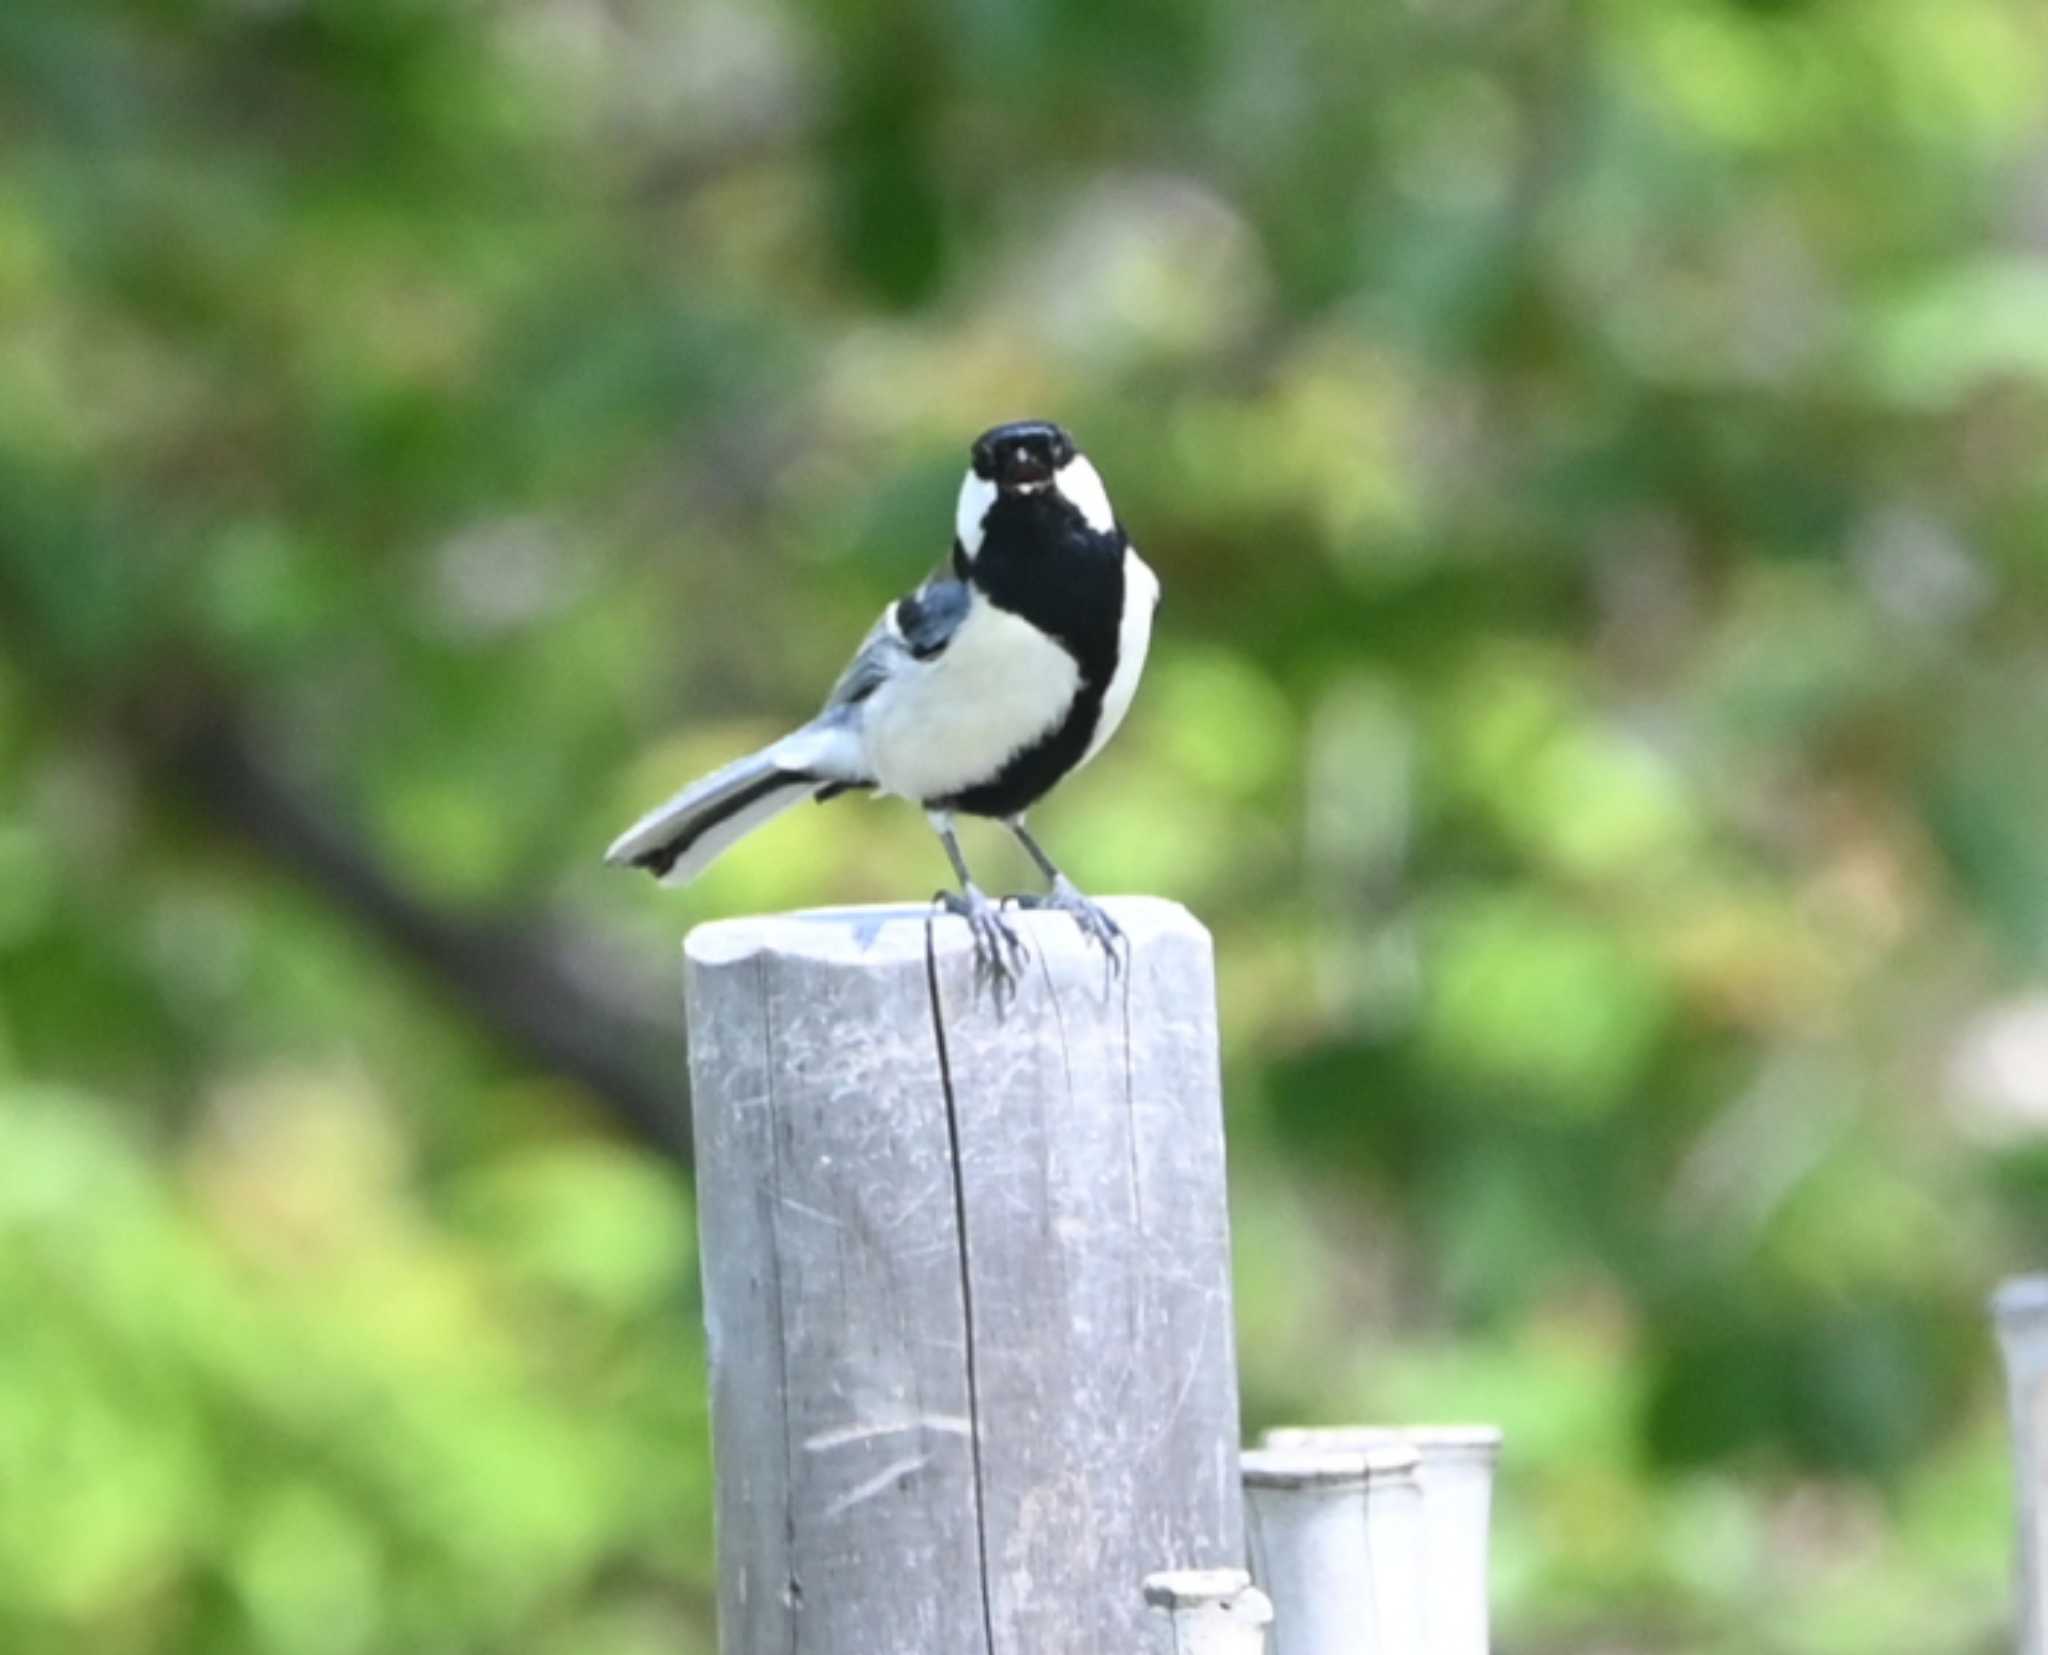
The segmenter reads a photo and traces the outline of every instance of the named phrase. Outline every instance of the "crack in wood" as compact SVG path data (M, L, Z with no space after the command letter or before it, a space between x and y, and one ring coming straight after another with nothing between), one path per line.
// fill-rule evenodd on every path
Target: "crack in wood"
M983 1628L987 1655L996 1655L988 1542L979 1393L977 1386L974 1317L963 1161L955 1092L949 1060L931 918L925 921L926 971L937 1061L944 1103L953 1184L964 1328L964 1352L969 1446L975 1497L975 1522Z
M773 1200L768 1216L774 1306L773 1323L777 1330L777 1359L781 1377L782 1431L785 1467L794 1462L786 1312L782 1278L780 1228L774 1213L783 1205L781 1167L781 1127L775 1088L775 1032L772 994L765 955L758 966L764 1052L763 1074L767 1107L770 1182ZM798 1655L803 1586L793 1570L797 1551L797 1528L793 1479L785 1477L784 1553L787 1569L782 1598L792 1612L788 1617L790 1655Z

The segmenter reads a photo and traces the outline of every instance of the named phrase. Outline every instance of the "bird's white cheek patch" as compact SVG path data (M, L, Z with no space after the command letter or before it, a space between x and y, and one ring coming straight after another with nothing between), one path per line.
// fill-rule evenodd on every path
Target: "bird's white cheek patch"
M1055 487L1079 511L1089 527L1099 533L1107 533L1115 527L1115 516L1100 475L1084 455L1077 454L1054 474Z
M956 506L955 530L957 538L969 559L979 552L984 536L984 520L998 493L995 482L980 477L970 469L963 480Z

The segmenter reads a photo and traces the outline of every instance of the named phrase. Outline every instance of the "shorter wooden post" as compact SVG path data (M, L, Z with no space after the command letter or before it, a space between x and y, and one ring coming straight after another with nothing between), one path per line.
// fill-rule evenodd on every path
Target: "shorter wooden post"
M1991 1303L2007 1379L2018 1530L2016 1644L2019 1655L2048 1655L2048 1274L2010 1278L1995 1291Z
M1426 1590L1423 1489L1420 1480L1421 1458L1412 1445L1392 1444L1367 1451L1366 1522L1369 1558L1373 1574L1376 1619L1381 1655L1428 1655L1429 1647L1425 1610Z
M1123 1655L1154 1631L1136 1586L1149 1569L1234 1564L1244 1553L1213 963L1207 933L1183 908L1151 899L1109 903L1129 942L1120 973L1062 912L1015 914L1032 956L1014 998L999 1006L978 980L967 925L922 909L853 910L730 921L697 928L686 943L695 1132L717 1488L721 1648L732 1655Z
M1235 1567L1197 1570L1163 1571L1146 1577L1143 1598L1150 1607L1166 1612L1170 1620L1168 1649L1172 1655L1264 1655L1267 1629L1273 1618L1272 1604L1262 1591L1251 1585L1248 1573Z
M1274 1655L1422 1655L1419 1457L1412 1448L1395 1445L1354 1451L1313 1448L1247 1450L1242 1458L1253 1575L1274 1599Z
M1481 1425L1454 1426L1281 1428L1264 1433L1263 1444L1275 1448L1371 1449L1392 1444L1408 1444L1419 1452L1423 1511L1423 1576L1426 1582L1425 1614L1431 1655L1488 1655L1490 1644L1490 1520L1494 1475L1503 1439L1500 1428Z

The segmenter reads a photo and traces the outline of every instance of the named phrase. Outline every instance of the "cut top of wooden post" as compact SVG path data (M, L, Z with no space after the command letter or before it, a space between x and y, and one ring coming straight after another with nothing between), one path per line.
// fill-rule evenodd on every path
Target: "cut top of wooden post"
M1261 1446L1272 1449L1364 1449L1388 1446L1412 1446L1420 1453L1425 1465L1455 1459L1470 1459L1490 1465L1498 1460L1503 1442L1502 1428L1489 1425L1423 1425L1397 1426L1278 1427L1263 1432Z
M1241 1567L1156 1572L1144 1580L1144 1602L1170 1616L1170 1643L1173 1655L1262 1655L1274 1611L1270 1601Z
M1311 1445L1246 1450L1241 1457L1242 1474L1247 1487L1310 1493L1348 1494L1387 1481L1414 1480L1422 1460L1414 1446L1399 1441L1356 1447Z
M928 948L937 960L972 962L973 946L966 922L927 905L876 905L818 909L709 922L693 928L685 942L690 962L703 966L728 964L753 955L785 956L819 963L879 967L926 958ZM1033 950L1020 999L1028 999L1031 979L1050 966L1063 980L1070 968L1092 965L1099 977L1108 964L1099 947L1084 937L1070 917L1056 912L1009 910L1007 916ZM1131 957L1144 955L1152 943L1165 938L1185 938L1208 950L1208 932L1184 906L1158 898L1121 896L1102 904L1125 930Z

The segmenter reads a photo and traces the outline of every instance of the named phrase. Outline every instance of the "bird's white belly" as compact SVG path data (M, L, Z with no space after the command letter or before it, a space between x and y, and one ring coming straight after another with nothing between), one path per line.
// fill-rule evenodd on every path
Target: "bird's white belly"
M1105 691L1099 721L1080 763L1084 764L1094 757L1117 730L1129 709L1144 668L1160 588L1158 579L1133 548L1126 552L1124 566L1125 589L1116 668Z
M1079 670L1071 654L1042 631L977 594L973 606L942 654L929 661L909 663L883 684L863 706L862 739L870 771L883 791L921 802L945 797L994 779L1008 760L1061 722L1068 714L1079 686Z

